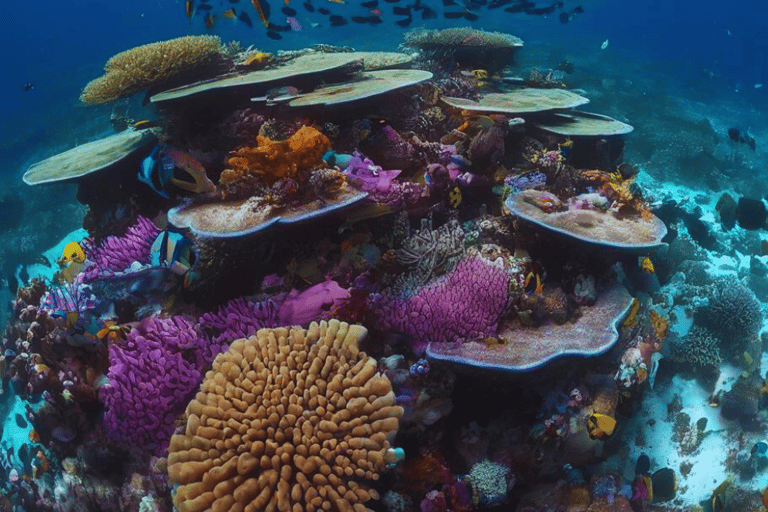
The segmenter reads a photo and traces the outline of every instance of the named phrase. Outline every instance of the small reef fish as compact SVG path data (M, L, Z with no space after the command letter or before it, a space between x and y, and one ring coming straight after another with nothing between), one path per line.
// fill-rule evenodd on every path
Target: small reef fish
M250 17L246 12L241 12L237 15L237 19L246 24L249 28L253 28L253 23Z
M654 266L650 258L646 256L638 258L638 262L641 270L648 274L653 274L655 271Z
M192 242L182 234L165 229L157 236L150 249L151 261L152 266L168 268L177 275L184 275L187 273L194 262L194 254L192 250Z
M238 19L236 14L236 10L234 8L230 8L222 13L222 17L226 19L230 19L235 21Z
M742 143L748 145L754 152L756 149L756 143L754 138L751 134L749 129L745 130L741 129L737 127L733 127L728 129L728 135L731 140L737 143Z
M295 17L290 16L286 18L286 22L290 25L292 31L302 31L303 29L302 25L301 24Z
M195 12L194 2L191 0L186 0L185 3L185 13L187 17L191 20Z
M138 175L138 179L149 186L160 195L165 198L169 197L165 190L165 186L169 182L173 175L174 166L168 161L160 157L160 152L161 146L157 145L147 157L142 162Z
M289 17L294 17L297 15L297 11L294 9L285 5L281 10L281 12L285 15Z
M75 242L69 242L64 248L61 258L58 261L59 264L66 264L74 262L79 263L83 263L86 258L85 254L82 248L79 243Z
M269 15L269 4L265 1L263 7L259 0L251 0L251 2L258 14L262 24L266 27L270 26L268 21Z
M31 82L27 82L22 86L22 90L25 92L27 92L31 91L34 87L33 83Z
M607 39L600 45L601 50L604 50L608 48L609 44L609 39Z
M461 190L457 185L451 190L449 191L448 196L448 200L449 204L452 208L457 209L461 205L462 201L462 195Z
M215 21L214 16L209 13L205 17L205 24L206 28L209 28L213 26L214 22Z

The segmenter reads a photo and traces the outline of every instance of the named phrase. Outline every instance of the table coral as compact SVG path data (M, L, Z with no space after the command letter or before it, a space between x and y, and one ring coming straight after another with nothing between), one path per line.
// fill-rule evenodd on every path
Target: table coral
M327 137L313 127L303 126L287 140L281 141L275 141L263 136L257 136L257 145L253 147L243 147L234 151L228 162L232 169L222 172L221 181L223 185L231 186L234 182L249 174L257 175L265 180L270 185L281 178L288 177L294 178L301 171L309 170L319 164L324 153L330 149L330 142Z
M310 324L309 329L293 328L261 329L255 336L235 341L227 351L217 357L198 394L187 407L186 431L173 436L169 450L168 469L171 480L180 485L173 499L179 512L210 510L274 510L313 511L318 510L365 511L364 503L379 494L360 480L376 480L386 467L390 445L388 439L397 429L403 409L395 405L395 397L388 379L377 373L377 362L358 350L357 344L366 334L366 328L333 321Z
M496 333L499 319L505 308L507 299L508 279L505 268L473 253L459 261L453 271L418 290L415 295L405 298L396 297L387 292L372 297L372 316L376 327L383 330L392 330L411 335L416 341L443 342L491 336Z

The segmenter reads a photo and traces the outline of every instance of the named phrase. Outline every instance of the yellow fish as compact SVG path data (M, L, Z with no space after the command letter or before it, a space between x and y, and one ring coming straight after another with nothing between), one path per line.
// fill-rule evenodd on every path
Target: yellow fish
M472 70L472 75L473 73L474 77L480 80L487 79L489 75L488 71L484 69L474 69L476 70Z
M645 256L643 257L639 257L639 265L642 271L648 274L654 274L655 270L652 262L649 257Z
M598 413L595 413L587 419L587 423L588 433L592 439L598 439L602 440L611 435L615 428L616 424L616 420L610 416Z
M448 193L448 197L450 206L455 209L458 208L462 201L462 194L460 189L457 185Z
M58 261L59 264L66 264L74 262L78 263L82 263L86 260L85 254L82 248L79 243L75 242L69 242L65 247L63 251L62 256Z

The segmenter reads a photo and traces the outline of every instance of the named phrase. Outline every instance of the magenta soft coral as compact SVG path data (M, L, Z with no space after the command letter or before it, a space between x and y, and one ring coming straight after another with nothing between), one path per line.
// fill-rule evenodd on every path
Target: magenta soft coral
M394 297L389 292L371 297L373 327L383 330L392 330L409 335L417 342L449 342L495 335L498 325L498 321L505 309L507 298L508 278L505 269L474 253L461 259L452 272L421 288L415 295L405 298Z
M88 282L98 278L109 277L126 270L135 262L145 265L150 263L151 256L150 251L152 245L160 230L150 219L139 216L135 224L129 228L123 236L110 236L105 239L91 252L87 256L88 264L84 272L84 281Z

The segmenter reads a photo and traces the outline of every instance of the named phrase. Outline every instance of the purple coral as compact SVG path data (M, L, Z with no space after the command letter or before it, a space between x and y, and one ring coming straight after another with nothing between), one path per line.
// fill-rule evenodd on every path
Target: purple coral
M200 318L198 328L210 339L214 345L226 346L234 340L254 335L261 328L277 326L278 307L274 301L268 300L261 302L250 302L241 297L230 301L220 307L216 313L211 312L203 314Z
M97 300L92 291L90 286L83 283L82 275L78 275L72 283L65 283L48 291L41 299L40 305L40 309L50 313L58 311L82 313L95 308L97 304Z
M405 298L395 297L389 292L373 296L371 302L373 326L383 330L394 330L411 336L418 342L447 342L495 335L499 319L505 308L507 299L508 277L504 268L489 261L479 255L470 255L459 261L453 271L418 290L415 295Z
M159 455L163 452L174 430L176 418L183 410L191 395L198 387L210 360L203 341L194 329L194 323L183 317L149 318L130 331L125 342L109 346L110 367L108 374L110 384L101 389L100 397L105 405L104 424L107 431L113 439L128 446L136 446Z
M85 282L100 278L109 277L126 270L135 262L144 265L149 264L151 259L150 249L160 230L152 221L139 215L136 223L128 229L122 237L109 236L87 256L89 263L83 273Z

